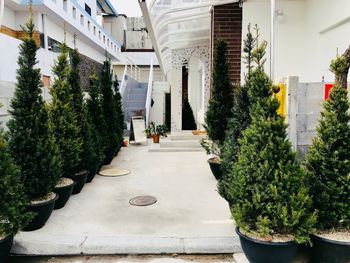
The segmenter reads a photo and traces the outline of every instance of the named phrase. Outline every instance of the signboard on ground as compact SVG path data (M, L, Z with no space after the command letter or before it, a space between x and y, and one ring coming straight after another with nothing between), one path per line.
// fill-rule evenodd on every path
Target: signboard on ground
M136 143L147 143L147 138L145 132L146 127L145 126L145 121L143 116L135 116L131 118L131 122L129 140L130 142L133 141Z

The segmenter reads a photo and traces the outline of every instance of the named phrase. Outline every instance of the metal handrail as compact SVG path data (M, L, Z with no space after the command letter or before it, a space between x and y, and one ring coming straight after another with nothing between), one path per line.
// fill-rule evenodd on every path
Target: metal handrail
M153 60L151 60L150 66L150 70L148 83L147 94L145 106L146 112L146 125L150 124L149 123L149 119L151 104L152 98L153 80Z

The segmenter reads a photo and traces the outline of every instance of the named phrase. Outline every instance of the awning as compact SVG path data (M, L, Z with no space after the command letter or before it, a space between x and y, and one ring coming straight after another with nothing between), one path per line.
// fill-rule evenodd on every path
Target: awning
M172 50L177 49L209 45L210 37L210 28L211 24L210 13L211 7L215 5L222 5L237 2L240 0L151 0L146 2L142 0L140 4L147 27L150 33L159 62L166 76L171 68Z

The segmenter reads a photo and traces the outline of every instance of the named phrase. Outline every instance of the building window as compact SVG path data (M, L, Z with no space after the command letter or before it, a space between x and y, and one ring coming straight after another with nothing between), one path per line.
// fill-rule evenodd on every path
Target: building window
M73 18L76 19L76 9L74 6L72 9Z
M66 11L67 11L68 1L67 0L63 0L63 10Z
M85 6L85 10L91 17L91 9L86 3Z
M48 37L48 49L53 52L58 53L61 51L61 43L54 39L50 37Z
M82 13L80 17L80 22L83 27L84 25L84 17Z

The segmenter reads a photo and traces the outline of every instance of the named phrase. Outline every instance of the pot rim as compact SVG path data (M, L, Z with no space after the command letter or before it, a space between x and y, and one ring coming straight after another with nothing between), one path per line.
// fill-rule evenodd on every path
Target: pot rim
M215 163L217 162L213 163L215 162L210 162L210 160L216 159L220 159L220 157L211 157L207 160L209 164L210 163L220 165L221 164L221 160L220 163Z
M82 175L88 174L88 170L84 169L76 173L74 173L73 177L84 176Z
M244 234L240 232L239 227L236 227L236 232L239 236L252 242L264 245L280 246L293 245L297 245L297 243L293 240L294 241L277 242L271 242L265 241L254 239L245 235Z
M350 248L350 240L349 242L343 241L339 241L326 238L318 236L314 234L311 234L311 237L318 240L325 242L331 243L336 245L340 245L349 246Z
M50 204L48 203L55 202L59 197L60 196L56 193L54 192L51 193L55 194L55 198L54 198L50 200L34 204L30 204L26 206L29 207L35 207L40 206L46 204Z
M68 178L70 179L74 182L68 185L56 187L55 185L55 189L59 189L64 188L74 187L76 183L76 181L72 180L74 179Z

